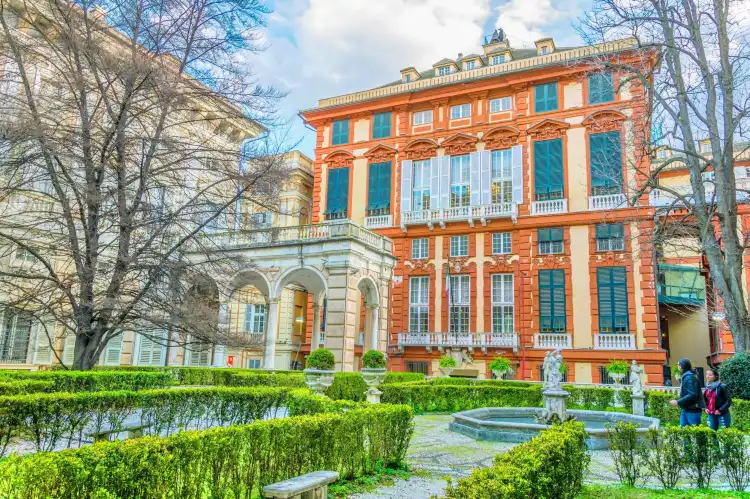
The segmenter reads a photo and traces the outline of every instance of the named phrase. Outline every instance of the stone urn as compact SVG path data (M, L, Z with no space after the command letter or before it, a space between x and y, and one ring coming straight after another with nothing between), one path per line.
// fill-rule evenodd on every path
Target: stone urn
M510 371L507 370L492 370L492 372L498 380L502 380L504 375Z
M307 386L315 392L316 394L324 396L327 389L333 384L335 371L331 370L323 370L310 368L304 370L304 380Z
M451 374L454 368L452 367L439 367L439 370L443 376L444 377L450 377Z
M617 385L621 385L623 378L624 380L625 375L621 373L608 373L610 377L614 380Z
M380 403L380 397L383 393L376 388L384 381L387 372L386 368L364 368L360 371L368 388L366 393L368 402L373 403Z

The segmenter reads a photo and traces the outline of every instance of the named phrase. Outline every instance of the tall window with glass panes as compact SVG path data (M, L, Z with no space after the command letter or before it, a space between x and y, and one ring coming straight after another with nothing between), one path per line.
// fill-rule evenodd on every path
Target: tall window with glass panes
M409 280L409 333L427 333L429 329L429 277L425 276L412 276Z
M492 274L491 279L492 319L492 333L499 335L513 333L514 317L513 275L508 273L501 274Z
M430 160L413 161L413 162L413 211L430 210Z
M508 203L512 201L513 186L512 179L512 150L510 149L492 151L491 156L491 175L492 181L491 192L493 204Z
M451 158L450 208L461 207L467 207L470 203L470 155L453 156Z
M470 275L455 275L450 277L450 294L449 329L450 333L458 335L468 334L470 321Z

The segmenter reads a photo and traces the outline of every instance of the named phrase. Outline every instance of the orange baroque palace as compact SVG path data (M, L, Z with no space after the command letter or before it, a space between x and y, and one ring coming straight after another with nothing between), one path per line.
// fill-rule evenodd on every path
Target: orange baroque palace
M644 365L648 383L663 384L670 357L662 342L663 317L659 308L659 266L652 239L655 211L647 194L638 197L649 158L636 157L628 136L644 126L646 98L642 87L626 83L619 75L603 70L602 61L614 57L619 64L638 57L630 40L577 48L557 48L552 39L537 40L535 48L515 49L499 30L485 40L482 52L439 61L427 70L403 69L400 80L374 89L321 100L317 107L300 113L317 132L314 167L313 221L348 219L393 239L397 263L392 284L388 350L390 370L436 373L441 355L452 355L467 376L492 377L487 363L500 354L513 361L515 379L540 380L543 357L551 349L562 348L569 382L608 382L604 367L613 359L635 360ZM672 255L674 279L680 278L680 255ZM672 304L706 316L706 309L676 302Z

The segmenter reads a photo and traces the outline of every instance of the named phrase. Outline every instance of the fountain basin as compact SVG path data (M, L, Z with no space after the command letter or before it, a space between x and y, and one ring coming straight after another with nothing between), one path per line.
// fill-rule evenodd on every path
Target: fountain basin
M542 430L547 429L547 425L535 423L535 417L543 410L539 408L481 408L453 414L453 422L449 424L449 429L477 440L521 443L529 440L538 435ZM628 422L638 425L638 432L640 437L644 437L650 427L658 428L660 424L660 419L623 413L598 411L578 410L567 410L568 414L584 424L588 436L587 441L588 448L594 450L608 449L609 444L605 424L615 424L621 421Z

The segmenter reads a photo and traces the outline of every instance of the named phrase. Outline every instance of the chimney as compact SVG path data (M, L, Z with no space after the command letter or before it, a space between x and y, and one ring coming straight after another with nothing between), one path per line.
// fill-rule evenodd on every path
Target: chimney
M458 53L457 61L458 60L459 60L463 57L463 53Z

